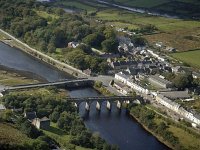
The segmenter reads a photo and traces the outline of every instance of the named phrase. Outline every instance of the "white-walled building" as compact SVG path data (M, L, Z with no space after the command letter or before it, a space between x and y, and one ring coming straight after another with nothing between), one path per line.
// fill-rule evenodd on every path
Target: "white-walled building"
M127 82L129 78L130 77L126 75L122 72L117 73L115 75L115 79L116 79L121 82L125 84L127 84Z
M118 72L120 73L115 74L115 79L123 83L128 86L132 89L138 92L146 94L149 94L149 90L144 88L141 86L135 83L134 82L132 78L131 80L129 75L126 75L122 72Z
M172 110L176 112L180 115L184 116L185 118L198 125L199 127L200 125L200 115L190 112L186 110L182 107L180 107L180 104L176 103L162 95L163 94L158 94L156 97L156 99L159 103Z
M177 112L180 106L180 105L167 98L160 94L159 93L156 97L156 99L159 103L172 110Z

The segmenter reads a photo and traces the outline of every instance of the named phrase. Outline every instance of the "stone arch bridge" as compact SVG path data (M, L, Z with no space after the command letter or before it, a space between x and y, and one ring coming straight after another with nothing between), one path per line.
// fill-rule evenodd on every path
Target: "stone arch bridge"
M88 112L90 109L91 104L95 102L96 104L96 109L100 111L101 109L102 103L105 102L106 102L106 106L109 111L110 109L111 111L113 102L116 102L117 108L121 109L123 103L131 103L129 102L137 100L134 98L136 97L129 96L105 96L101 97L92 97L76 98L67 98L66 100L70 101L70 102L74 103L75 106L79 109L80 104L84 102L85 102L85 108Z

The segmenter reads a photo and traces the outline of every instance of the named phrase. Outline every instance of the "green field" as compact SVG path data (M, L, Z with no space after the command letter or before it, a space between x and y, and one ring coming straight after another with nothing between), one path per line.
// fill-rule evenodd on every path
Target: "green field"
M12 146L17 145L23 145L24 143L28 143L33 141L33 140L29 138L24 134L23 134L12 125L5 123L0 123L0 144L5 144L14 145Z
M181 52L172 54L173 57L192 66L198 68L200 68L200 50L194 50L196 51Z
M179 19L173 19L161 17L151 16L143 14L133 13L124 10L114 9L104 9L106 10L99 11L96 16L99 20L103 20L108 24L112 24L118 27L127 27L131 29L139 28L145 25L151 24L157 27L159 31L158 32L157 34L145 35L143 36L147 39L150 44L152 44L156 42L163 42L165 45L173 47L180 51L187 51L192 49L196 49L200 48L200 35L199 37L200 29L200 21L185 20ZM192 38L187 38L187 37L191 37Z
M85 10L89 13L96 11L96 8L87 4L77 1L58 1L57 3L56 1L56 5L60 5L67 8L75 8L81 10Z
M35 11L39 16L48 20L49 19L50 19L52 20L47 23L51 23L51 21L53 21L60 18L58 17L60 16L54 15L56 14L51 14L44 11L36 11L35 9Z
M95 1L87 0L83 1L77 0L71 1L73 0L67 0L65 1L56 1L55 4L57 5L61 5L64 7L74 8L87 11L88 13L97 12L93 19L97 19L105 21L106 25L113 25L120 28L137 29L145 25L151 24L157 27L159 31L157 34L145 35L144 36L150 44L154 44L156 42L163 42L166 46L170 46L175 48L180 51L187 51L193 49L200 49L200 21L196 21L188 19L189 20L179 19L166 18L164 17L152 16L145 14L134 13L120 9L114 8L109 7L103 4L95 3ZM172 9L168 6L165 7L165 4L170 4L172 0L115 0L113 1L121 3L125 5L140 7L151 8L164 7L163 9ZM195 4L196 6L200 6L200 2L196 0L177 0L174 2L184 2L190 4ZM190 36L193 38L186 38ZM185 10L180 10L183 11Z
M175 30L191 29L200 27L200 22L198 21L190 21L178 19L173 19L162 17L152 16L141 14L133 13L126 11L122 10L120 11L116 9L107 9L97 13L96 17L103 20L108 21L112 21L116 22L117 21L122 22L126 22L135 25L144 25L151 24L155 25L158 29L164 32L170 32Z

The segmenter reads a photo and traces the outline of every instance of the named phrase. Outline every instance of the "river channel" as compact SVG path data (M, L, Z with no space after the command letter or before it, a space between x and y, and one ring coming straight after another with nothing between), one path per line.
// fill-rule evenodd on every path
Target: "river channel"
M107 142L111 144L115 144L119 146L121 150L167 150L168 148L157 140L157 139L142 128L142 126L126 114L126 110L123 108L120 112L113 103L112 111L110 112L107 110L104 103L103 104L100 114L96 111L95 104L93 103L89 114L85 112L84 107L84 102L80 107L80 115L84 118L84 122L87 128L93 132L99 133ZM44 63L37 60L15 48L10 47L0 42L0 65L17 70L30 72L44 78L49 81L53 81L72 78L67 75L68 74L63 73L52 67ZM91 88L83 88L81 89L74 89L69 91L71 97L78 97L97 96L100 94Z

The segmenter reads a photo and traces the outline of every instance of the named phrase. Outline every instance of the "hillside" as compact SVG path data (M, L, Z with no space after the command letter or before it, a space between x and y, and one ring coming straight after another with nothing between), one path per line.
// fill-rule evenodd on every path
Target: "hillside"
M166 13L170 15L177 15L183 17L196 18L200 19L200 1L198 0L106 0L104 1L113 2L113 1L116 3L127 6L132 7L144 8L150 10L150 11L154 11L162 13Z
M27 136L17 129L12 125L5 123L0 123L0 148L5 147L5 145L9 146L9 148L15 147L15 148L19 147L23 148L25 143L29 143L33 141L33 140L27 137Z

